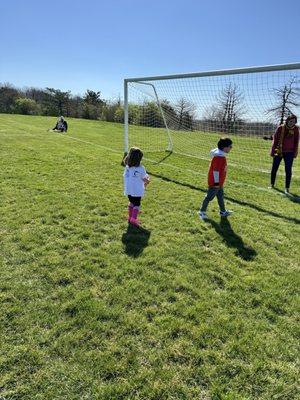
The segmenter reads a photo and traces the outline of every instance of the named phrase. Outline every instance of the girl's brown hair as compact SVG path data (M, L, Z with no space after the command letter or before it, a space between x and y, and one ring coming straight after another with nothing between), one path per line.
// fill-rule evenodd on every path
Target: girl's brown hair
M124 164L129 166L130 167L135 167L139 166L143 156L143 153L139 148L135 147L131 147L133 148L130 148L129 152L127 155L124 159Z

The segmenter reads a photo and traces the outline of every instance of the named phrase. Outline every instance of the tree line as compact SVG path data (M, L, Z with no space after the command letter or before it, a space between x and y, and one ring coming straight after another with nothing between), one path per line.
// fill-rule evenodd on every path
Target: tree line
M187 130L214 131L228 133L238 133L247 134L254 131L254 123L245 121L244 117L247 112L242 92L236 84L230 83L221 90L214 103L204 110L204 114L201 118L197 117L197 106L185 98L178 99L176 103L172 103L165 99L159 102L146 100L142 103L129 103L128 110L129 124L160 128L167 127L173 130ZM124 105L120 98L115 100L106 100L101 97L101 91L86 90L84 95L72 95L70 91L63 91L48 87L44 89L32 88L19 89L9 84L0 84L0 112L33 115L55 116L62 115L68 117L81 118L124 123ZM292 113L293 107L299 106L299 100L300 91L296 77L292 77L286 84L277 89L273 89L274 99L274 105L265 111L265 115L272 114L275 120L282 123L287 116ZM270 131L274 129L274 125L267 122L255 122L256 127L260 123L260 131Z
M8 83L4 84L0 84L0 113L11 113L29 115L60 116L98 120L124 123L124 105L120 98L116 100L106 100L101 98L101 91L86 90L84 96L76 95L72 95L70 91L62 91L58 89L50 88L41 89L32 87L23 89L19 89ZM159 107L156 102L150 101L146 101L142 104L129 104L129 123L131 124L155 127L164 127L166 121L171 129L193 129L193 125L195 118L195 106L191 103L184 99L180 99L173 107L168 101L163 100ZM165 121L163 115L166 114Z
M62 91L58 89L50 88L41 89L32 87L23 89L19 89L8 83L0 84L0 113L12 113L28 115L58 116L62 115L66 117L82 118L89 119L111 121L118 121L119 116L123 114L123 106L121 109L121 100L105 100L101 98L101 92L87 89L83 96L79 95L72 95L70 91Z

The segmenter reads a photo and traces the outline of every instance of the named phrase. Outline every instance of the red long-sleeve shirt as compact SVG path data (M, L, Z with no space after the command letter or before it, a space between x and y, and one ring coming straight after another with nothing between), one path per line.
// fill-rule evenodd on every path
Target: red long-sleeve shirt
M213 157L211 161L208 173L208 187L212 187L217 185L221 187L223 186L226 178L227 167L227 163L226 159L225 154L222 150L217 149L213 149L211 153Z
M296 158L298 154L299 134L299 129L296 125L293 129L294 133L291 135L286 132L284 133L284 137L282 143L282 153L292 152L294 153L294 157ZM271 156L275 156L275 151L279 144L282 130L285 125L280 125L277 129L274 135L273 140L271 151Z

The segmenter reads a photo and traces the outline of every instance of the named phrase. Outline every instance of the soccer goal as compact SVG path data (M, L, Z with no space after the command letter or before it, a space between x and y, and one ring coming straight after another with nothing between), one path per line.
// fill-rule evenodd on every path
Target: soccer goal
M221 136L229 136L235 143L230 162L239 166L267 172L270 168L269 152L272 136L276 128L289 114L293 113L300 117L300 63L257 67L176 75L133 78L124 80L124 151L127 152L129 147L137 146L147 152L156 152L167 151L205 159L209 159L209 150L214 147Z

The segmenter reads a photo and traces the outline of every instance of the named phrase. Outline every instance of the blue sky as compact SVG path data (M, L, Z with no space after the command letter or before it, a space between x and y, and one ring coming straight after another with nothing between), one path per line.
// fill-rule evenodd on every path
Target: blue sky
M300 31L299 26L300 0L255 0L249 1L239 0L195 0L173 1L157 0L148 1L138 0L79 0L0 0L0 32L1 36L0 51L0 82L9 82L19 87L32 86L43 88L47 86L82 94L87 89L101 91L103 99L114 98L123 95L123 78L131 77L194 72L199 71L296 62L300 62Z

